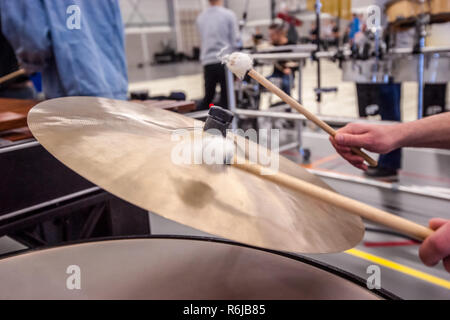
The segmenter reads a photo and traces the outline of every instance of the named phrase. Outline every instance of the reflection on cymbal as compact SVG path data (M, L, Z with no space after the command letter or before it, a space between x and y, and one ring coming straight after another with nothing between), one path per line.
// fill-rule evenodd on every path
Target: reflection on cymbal
M173 138L178 129L192 130L197 124L193 119L175 113L137 104L100 98L73 97L50 100L39 104L32 109L28 117L29 126L33 134L46 149L59 160L80 175L111 193L138 206L156 213L164 217L211 234L255 246L284 251L311 253L339 252L355 246L362 239L364 228L360 218L336 207L279 186L231 166L224 165L219 171L205 164L176 164L172 161L173 151L180 142ZM330 188L319 179L289 160L279 157L280 171L325 188ZM255 145L252 141L246 144Z

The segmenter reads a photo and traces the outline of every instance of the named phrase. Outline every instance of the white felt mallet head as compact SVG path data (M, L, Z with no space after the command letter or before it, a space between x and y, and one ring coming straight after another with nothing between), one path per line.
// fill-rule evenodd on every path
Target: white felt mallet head
M253 60L249 54L238 52L234 52L233 54L227 55L222 58L222 63L226 64L229 70L231 70L235 75L241 79L243 79L249 70L250 71L253 67Z
M219 165L227 164L231 164L235 156L236 152L236 148L232 140L223 137L219 135L208 135L203 137L202 152L203 159L203 163L210 165L216 164Z

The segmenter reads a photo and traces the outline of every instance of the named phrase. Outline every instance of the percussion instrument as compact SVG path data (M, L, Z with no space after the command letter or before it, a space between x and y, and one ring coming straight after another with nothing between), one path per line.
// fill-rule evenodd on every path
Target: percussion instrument
M0 98L0 132L3 136L4 131L8 131L16 129L23 128L27 126L27 115L29 111L33 106L37 104L37 101L31 100L12 99L4 98ZM28 136L31 138L31 135Z
M430 23L441 23L450 21L450 2L447 0L393 0L386 3L385 10L390 26L392 27L413 26L420 15L426 14L430 14Z
M388 19L389 23L398 23L409 22L414 19L421 14L429 12L429 5L428 1L414 0L392 0L387 3L385 7L385 12Z
M437 15L450 14L450 1L446 0L429 0L430 12L433 15Z
M243 79L246 74L258 82L267 89L278 96L282 100L293 109L302 114L308 119L314 123L328 134L333 137L336 135L336 131L290 96L272 83L254 69L253 68L253 60L249 55L239 52L235 52L230 55L224 56L222 60L233 73L240 78ZM362 150L358 148L352 147L352 152L357 155L361 156L370 166L376 167L378 163Z
M446 83L450 81L450 57L450 39L447 35L450 31L450 22L443 24L433 24L429 25L427 35L425 40L427 47L438 48L447 48L447 52L432 52L424 54L424 82L429 84L438 83ZM391 72L395 82L403 82L412 81L417 82L419 78L418 74L419 56L409 53L397 54L392 56ZM401 42L402 47L414 47L415 33L412 28L396 34L397 42Z
M382 60L371 58L367 60L355 60L351 59L347 60L342 63L343 81L362 83L390 83L413 82L418 82L419 78L418 71L419 57L410 53L394 54ZM450 52L444 52L440 53L428 53L424 55L424 82L429 84L438 83L445 83L450 81L450 74L446 71L450 69Z
M305 257L258 249L229 242L207 238L157 237L124 239L89 242L26 252L0 260L0 299L112 299L217 300L292 300L307 299L374 300L398 298L384 290L369 290L363 280ZM76 271L78 278L73 278Z
M393 34L393 46L401 49L393 49L387 53L382 50L383 54L383 59L377 59L374 57L374 40L367 39L363 46L370 48L366 55L365 59L350 59L343 61L342 65L343 77L343 81L348 81L360 83L385 83L418 82L419 78L419 56L413 53L412 49L415 45L416 41L416 32L414 27L397 29ZM450 31L450 23L444 24L430 24L426 39L426 45L430 48L447 48L447 52L430 51L424 54L424 83L432 84L435 83L445 83L450 81L450 74L446 71L450 69L450 52L448 52L450 45L449 38L444 35Z
M450 73L447 71L450 70L450 52L446 53L424 54L424 82L432 84L435 83L446 83L450 81ZM402 55L397 55L392 62L392 75L396 82L418 81L418 69L419 59L417 56L409 54Z
M373 58L366 60L355 60L351 59L342 62L343 81L346 81L360 83L389 83L392 79L392 61L388 60L377 60Z
M153 211L167 218L222 237L265 248L296 252L321 253L341 251L350 248L360 241L364 231L360 216L420 239L424 239L434 232L425 227L333 192L327 185L297 165L238 135L229 134L230 138L218 138L232 148L230 165L224 164L224 154L219 163L209 164L196 157L199 149L203 153L204 143L217 141L208 133L203 133L204 124L178 114L126 102L99 98L73 97L47 101L34 107L28 115L29 128L45 148L59 160L82 176L113 194L147 210ZM187 154L187 162L179 159L180 153ZM180 142L183 138L174 134L184 132L186 141ZM261 164L269 159L272 164ZM224 118L223 123L232 121Z
M354 247L362 238L364 230L361 218L335 206L270 182L231 166L212 166L204 164L177 164L172 161L172 153L181 143L172 136L182 129L191 134L199 122L176 113L128 102L88 97L72 97L46 101L33 108L28 115L29 127L33 134L52 155L77 173L109 192L140 207L154 212L164 217L214 235L256 246L285 251L309 253L339 252ZM279 171L329 190L326 184L291 161L279 157ZM236 135L237 142L248 144L250 150L259 146Z

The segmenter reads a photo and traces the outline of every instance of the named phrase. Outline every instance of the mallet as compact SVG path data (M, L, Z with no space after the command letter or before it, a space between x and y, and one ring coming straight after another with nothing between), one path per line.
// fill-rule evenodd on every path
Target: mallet
M233 146L230 147L226 138L226 131L232 120L233 114L227 110L222 109L218 107L213 107L210 111L205 125L204 130L215 129L222 134L222 139L207 140L205 147L210 146L214 143L214 147L225 151L225 156L224 163L230 164L239 169L295 191L305 194L330 204L344 209L351 213L366 219L391 228L405 234L413 237L419 240L423 240L434 233L431 229L366 204L339 194L302 180L280 172L275 172L268 174L267 169L256 163L252 163L238 159ZM260 174L264 171L265 175Z
M13 79L26 74L25 70L24 69L20 69L16 71L2 77L0 77L0 84L1 84Z
M267 89L275 94L283 100L283 101L320 127L330 135L335 137L336 131L331 127L305 108L298 102L272 83L259 73L253 69L253 60L248 54L237 52L223 57L223 61L232 72L242 80L247 74L261 84ZM379 164L367 154L358 148L352 147L352 152L362 157L371 167L375 167Z

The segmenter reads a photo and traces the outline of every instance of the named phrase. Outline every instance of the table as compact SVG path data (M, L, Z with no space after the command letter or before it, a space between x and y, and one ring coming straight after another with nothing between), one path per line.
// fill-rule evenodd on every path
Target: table
M4 98L0 98L0 141L4 141L0 145L9 144L14 142L33 138L33 137L27 126L27 116L32 107L39 103L39 101L33 100L24 100ZM149 100L143 101L133 100L132 102L176 112L183 113L194 111L196 107L193 101L158 100Z

